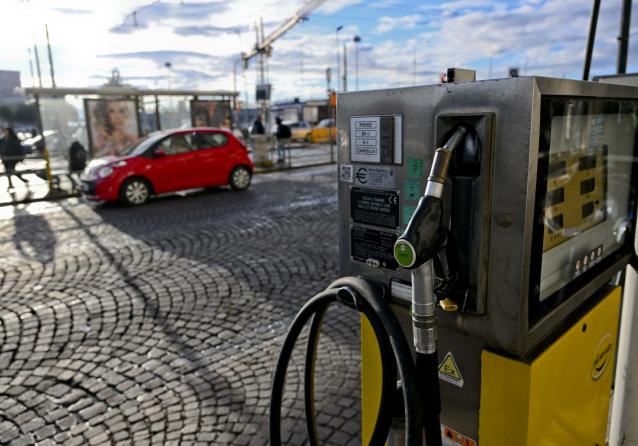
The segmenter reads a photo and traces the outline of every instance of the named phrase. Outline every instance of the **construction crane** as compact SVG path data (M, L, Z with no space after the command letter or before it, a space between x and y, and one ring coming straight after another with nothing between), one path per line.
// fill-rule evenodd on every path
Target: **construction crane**
M244 67L248 68L248 62L255 56L260 55L260 80L263 85L265 82L264 61L264 57L269 57L272 52L272 44L297 24L307 19L308 15L324 3L327 0L309 0L291 17L286 20L276 29L266 37L264 37L263 20L260 20L260 25L256 29L257 37L255 46L247 53L241 53L241 57L244 62Z

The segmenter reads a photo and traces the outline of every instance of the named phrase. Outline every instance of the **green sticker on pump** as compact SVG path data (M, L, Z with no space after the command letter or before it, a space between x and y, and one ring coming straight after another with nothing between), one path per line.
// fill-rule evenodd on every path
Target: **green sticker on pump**
M407 161L407 177L415 177L419 178L423 177L424 163L422 159L408 158Z
M405 196L407 200L418 200L421 194L420 183L420 179L406 179L404 182L404 186Z
M404 240L398 240L394 246L394 255L396 259L400 266L407 268L411 266L415 263L415 253L414 249L411 244Z
M402 225L400 225L404 228L408 226L407 225L410 219L414 213L417 207L413 206L405 205L402 208Z

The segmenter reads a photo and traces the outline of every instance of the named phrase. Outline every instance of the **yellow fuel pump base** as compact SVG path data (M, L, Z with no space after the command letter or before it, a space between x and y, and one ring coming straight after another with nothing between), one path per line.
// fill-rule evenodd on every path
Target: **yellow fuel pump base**
M470 432L465 432L445 420L454 419L454 412L466 408L454 407L455 401L446 401L443 391L442 433L448 436L444 444L452 445L513 446L604 445L606 432L616 347L621 295L621 287L606 289L606 295L592 308L550 345L530 358L511 358L483 349L480 356L480 381L480 406L478 415L478 438ZM379 404L380 360L373 332L366 322L362 321L361 335L362 355L362 444L366 445L374 425ZM464 380L471 380L470 370L457 366ZM440 351L440 363L443 367L448 351ZM454 385L442 380L441 387Z

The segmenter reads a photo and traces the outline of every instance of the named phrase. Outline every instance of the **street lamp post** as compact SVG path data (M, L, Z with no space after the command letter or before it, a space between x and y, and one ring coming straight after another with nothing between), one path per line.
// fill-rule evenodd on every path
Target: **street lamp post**
M340 67L339 40L339 32L344 28L341 25L336 28L336 42L337 54L336 52L337 58L337 78L338 82L337 91L341 91L341 78L340 80L341 72Z
M237 66L238 63L242 62L241 58L235 60L233 68L233 90L236 94L237 92L237 78L236 74ZM237 107L237 100L238 96L233 96L233 103L235 110Z
M165 64L164 65L167 70L167 79L168 87L169 91L172 87L171 84L171 73L172 63L170 62L165 62Z
M358 92L359 88L359 61L358 52L359 42L361 42L361 37L357 35L355 35L353 39L353 40L355 44L355 88Z
M347 84L347 50L346 43L344 43L343 48L343 60L344 64L343 75L343 91L347 92L348 91Z

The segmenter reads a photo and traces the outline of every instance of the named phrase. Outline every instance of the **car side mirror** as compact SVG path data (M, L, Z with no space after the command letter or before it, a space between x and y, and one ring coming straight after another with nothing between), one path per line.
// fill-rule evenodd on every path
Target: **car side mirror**
M163 149L159 149L154 152L154 156L157 158L166 157L167 155L167 154Z

